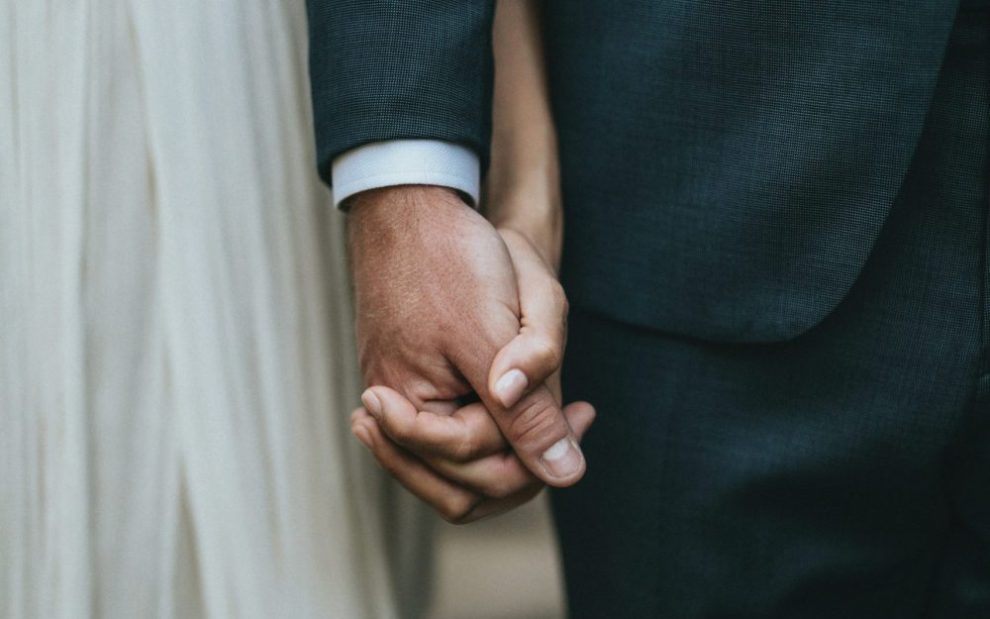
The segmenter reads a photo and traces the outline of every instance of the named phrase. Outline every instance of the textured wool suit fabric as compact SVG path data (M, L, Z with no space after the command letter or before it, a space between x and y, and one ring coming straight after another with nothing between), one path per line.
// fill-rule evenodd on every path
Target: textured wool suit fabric
M563 279L574 309L565 374L565 397L594 401L601 415L587 441L589 473L581 485L554 495L573 617L990 617L990 411L986 321L988 8L986 0L881 0L673 0L547 3L544 30L552 103L559 136L566 221ZM345 2L310 0L311 70L321 169L327 181L333 156L370 140L435 137L466 144L486 159L490 118L490 4L481 2Z
M575 489L554 494L573 617L732 617L901 619L905 618L976 619L990 616L990 408L986 340L988 165L990 9L960 14L912 161L867 262L841 303L815 327L790 341L759 344L706 342L620 322L579 307L572 313L570 346L563 371L566 396L598 402L600 416L585 442L589 474Z
M731 1L727 0L621 0L553 3L545 13L545 36L554 112L559 132L568 222L568 264L571 301L621 319L706 338L742 341L786 339L814 325L841 299L862 266L903 178L923 123L958 1L802 0ZM320 160L326 179L333 156L368 141L398 138L438 138L463 143L485 154L489 131L491 3L423 0L401 2L310 0L311 66Z

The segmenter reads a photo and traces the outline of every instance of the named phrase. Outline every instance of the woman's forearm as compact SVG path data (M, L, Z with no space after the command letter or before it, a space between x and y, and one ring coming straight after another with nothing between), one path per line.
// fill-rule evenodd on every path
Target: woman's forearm
M493 110L492 158L486 181L484 207L486 215L496 226L512 228L529 238L548 262L556 268L559 259L563 228L556 137L550 109L540 30L540 3L532 0L500 0L497 5L494 30L495 80Z

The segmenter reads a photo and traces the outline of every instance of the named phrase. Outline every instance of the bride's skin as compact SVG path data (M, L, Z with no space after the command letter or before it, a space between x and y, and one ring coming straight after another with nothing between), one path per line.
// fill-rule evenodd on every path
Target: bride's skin
M503 0L498 3L493 38L496 72L493 100L493 126L490 164L484 190L484 213L496 227L515 230L526 236L555 271L559 265L563 228L556 135L549 104L539 19L542 3L534 0Z
M566 335L566 299L556 277L563 232L555 131L549 108L539 28L540 3L526 0L499 0L494 25L495 78L491 162L485 186L482 211L497 230L508 249L518 279L521 332L528 336L509 343L495 358L490 373L491 386L511 368L523 368L529 376L549 376L546 382L557 402L561 401L558 369ZM372 417L365 408L357 410L352 419L352 431L373 453L381 465L409 489L452 522L468 522L512 508L533 498L543 486L510 450L495 422L480 403L461 408L451 417L422 412L395 391L377 386L374 391L383 411ZM564 414L578 440L594 420L593 407L580 402L564 407ZM533 351L533 341L545 341L543 354Z

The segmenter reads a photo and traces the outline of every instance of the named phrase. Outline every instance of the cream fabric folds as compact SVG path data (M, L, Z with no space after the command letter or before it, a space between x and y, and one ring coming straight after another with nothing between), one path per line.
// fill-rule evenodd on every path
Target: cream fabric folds
M415 615L422 601L427 517L385 481L347 433L349 412L358 395L340 217L315 177L305 62L304 0L179 0L171 2L112 0L0 0L0 618L389 618Z

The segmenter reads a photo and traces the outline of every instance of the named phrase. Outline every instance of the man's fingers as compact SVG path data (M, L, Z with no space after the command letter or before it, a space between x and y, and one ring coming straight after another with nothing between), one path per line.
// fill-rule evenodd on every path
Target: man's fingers
M574 434L561 412L558 403L544 384L528 394L508 411L495 412L494 417L506 438L524 464L532 473L551 486L562 487L573 485L583 476L586 466L585 459Z
M566 405L563 411L578 441L582 440L592 424L596 416L596 412L594 408L590 403L583 401L579 401Z
M490 369L488 381L491 393L506 407L511 407L526 393L542 383L560 367L566 342L567 299L551 268L524 238L510 230L502 230L501 233L509 250L515 270L520 301L521 325L519 333L497 353Z
M432 456L458 461L467 461L503 451L508 445L495 422L481 403L474 403L457 409L449 415L417 410L405 397L387 387L378 386L367 389L361 397L365 407L378 422L383 430L392 440L421 457Z
M465 521L471 513L483 501L482 497L443 478L420 461L393 444L382 432L375 420L360 409L352 417L352 432L372 453L381 467L416 496L433 507L448 521L457 523Z
M444 477L489 497L500 499L508 498L534 486L543 486L522 464L513 452L503 452L468 462L456 462L441 458L426 458L427 464ZM580 440L591 424L595 414L594 410L588 403L578 402L565 407L563 412L574 432L576 438Z
M459 371L476 391L505 438L524 464L535 476L548 485L562 487L573 485L584 475L585 461L574 435L561 412L559 403L545 384L541 384L508 409L493 395L488 386L487 376L496 352L479 345L485 338L476 338L472 347L470 334L465 334L462 346L452 349L449 357Z

